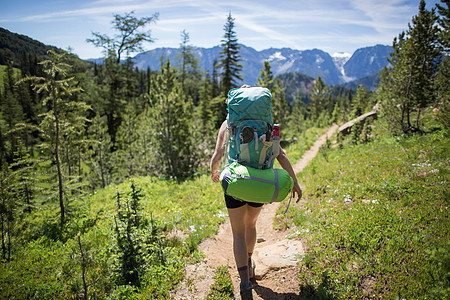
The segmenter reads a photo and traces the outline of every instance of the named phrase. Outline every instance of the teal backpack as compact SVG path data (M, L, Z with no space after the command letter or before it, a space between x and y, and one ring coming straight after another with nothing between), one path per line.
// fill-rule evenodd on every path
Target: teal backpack
M278 202L284 200L293 187L293 180L285 169L273 169L273 162L279 153L280 145L278 124L273 124L271 111L272 99L270 92L267 88L257 87L232 89L228 92L227 107L228 112L227 121L228 165L221 171L220 180L223 191L236 199L250 202L263 203Z
M250 87L246 88L237 88L229 91L227 101L227 108L228 112L227 121L228 143L228 164L235 162L247 166L260 169L269 169L273 168L274 159L279 155L279 139L278 130L274 131L274 127L271 110L272 102L272 97L270 92L267 88L259 87Z

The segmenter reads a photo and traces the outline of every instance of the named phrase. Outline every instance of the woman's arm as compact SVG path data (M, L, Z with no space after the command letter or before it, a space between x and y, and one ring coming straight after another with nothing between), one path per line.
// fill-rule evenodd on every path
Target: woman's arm
M216 143L216 145L214 153L211 159L210 166L212 180L215 182L219 182L220 173L219 172L220 162L224 152L224 142L227 124L227 121L224 121L220 127Z
M296 202L298 202L302 196L302 192L297 180L296 175L284 149L280 146L280 152L278 156L277 155L277 159L283 169L285 169L293 179L294 183L292 194L295 199L295 195L297 195L297 199Z

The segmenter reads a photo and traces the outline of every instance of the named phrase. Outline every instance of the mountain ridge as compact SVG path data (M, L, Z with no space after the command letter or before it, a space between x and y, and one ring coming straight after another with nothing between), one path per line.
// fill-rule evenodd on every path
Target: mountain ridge
M270 62L272 71L275 77L285 73L291 73L298 72L314 78L321 76L325 83L331 85L344 84L371 75L380 71L383 67L388 65L388 60L389 54L392 50L392 47L384 45L378 45L366 47L358 49L351 55L347 53L330 54L317 48L308 50L299 50L288 48L270 48L259 51L247 46L240 44L241 48L239 54L242 60L243 69L242 73L244 78L241 83L246 83L252 85L256 83L260 72L266 60ZM176 57L179 52L178 48L161 47L138 54L132 58L136 66L140 69L144 69L148 67L154 70L159 68L161 64L161 57L168 58L174 66L177 62ZM210 48L193 47L193 52L199 60L199 67L206 71L212 72L213 61L219 58L221 46L215 46Z

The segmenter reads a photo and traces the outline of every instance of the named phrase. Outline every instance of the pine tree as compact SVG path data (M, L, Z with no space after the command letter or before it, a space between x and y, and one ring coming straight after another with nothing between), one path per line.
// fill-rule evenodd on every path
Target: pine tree
M128 105L125 112L122 122L117 131L116 146L116 151L114 152L116 171L115 173L119 176L119 182L123 181L126 178L136 175L137 169L137 162L138 156L136 152L138 150L135 143L139 138L138 125L135 111L132 105Z
M218 73L218 70L220 67L218 63L217 59L214 59L213 64L213 71L211 75L211 86L212 84L211 93L211 97L214 98L215 98L221 95L220 85L220 81Z
M134 110L135 109L137 113L141 112L143 105L141 102L142 98L137 97L139 96L138 91L139 91L138 72L135 68L132 60L129 56L126 61L122 65L122 69L124 81L124 85L123 96L125 100L126 98L126 103L124 109L126 109L128 105L132 105Z
M358 117L363 114L368 103L369 97L367 88L363 87L363 86L358 84L357 90L357 94L352 104L352 110L353 108L352 117L354 118Z
M6 127L4 123L1 111L0 112L0 164L2 165L7 163L7 158L6 141L5 136L3 132L6 131L5 128ZM0 99L1 101L1 97Z
M387 97L383 103L385 115L391 124L393 132L400 130L404 133L413 132L421 132L420 127L421 113L423 109L433 102L434 94L434 81L441 59L441 50L438 43L438 36L439 30L436 24L437 20L434 9L430 11L425 9L425 1L421 0L419 7L419 14L414 16L408 30L402 33L394 40L393 45L394 51L391 55L390 62L392 66L388 75L384 77L380 84ZM415 124L413 124L412 115L413 111L417 111L417 115Z
M319 75L310 94L311 103L309 105L311 108L312 117L313 121L318 119L321 112L324 108L325 102L325 97L327 93L328 92L327 87L321 77Z
M335 103L334 108L332 113L330 122L333 124L333 123L338 124L341 120L341 116L342 108L341 108L339 103Z
M292 112L290 116L289 127L295 136L299 134L303 131L304 115L305 104L302 100L302 93L300 87L299 89L296 97L294 100L294 106Z
M66 206L65 199L68 193L65 189L67 187L65 181L67 173L64 174L63 157L65 143L71 141L73 132L77 132L82 124L81 119L85 120L84 113L89 107L82 101L71 101L71 96L80 91L80 89L70 85L73 78L68 77L68 74L70 66L65 63L65 53L57 53L53 51L49 51L49 59L40 63L44 68L44 77L29 77L24 80L33 82L34 87L38 94L43 94L43 106L49 106L49 111L43 115L43 119L40 124L38 129L43 135L44 141L41 147L50 150L49 159L53 162L56 167L56 181L58 185L58 197L60 209L60 219L62 228L66 220ZM24 124L19 125L23 128L28 127Z
M192 103L184 98L180 84L175 79L176 69L172 68L168 59L155 81L150 96L149 123L148 127L153 128L154 135L153 140L153 155L155 155L155 162L159 165L161 169L159 173L164 177L170 178L183 179L192 176L196 170L195 161L195 154L192 150L192 135L190 131L192 130Z
M17 221L21 219L21 212L30 213L34 205L34 195L37 189L38 180L34 170L37 159L32 159L23 146L20 136L10 134L16 141L16 148L13 161L8 165L5 159L0 160L1 164L0 169L0 217L1 243L1 259L8 262L12 257L19 244L17 241L20 239L18 230L16 229Z
M7 261L11 260L11 251L12 246L11 237L13 234L13 230L15 218L16 201L15 200L14 189L15 181L14 174L8 167L5 163L0 166L0 219L1 241L1 256L2 260Z
M157 174L155 166L158 162L156 161L152 150L153 146L153 137L155 133L152 127L146 124L150 124L149 117L149 108L147 104L143 112L136 116L134 122L136 133L132 134L135 137L133 143L129 147L133 148L134 158L134 164L133 169L136 174L141 176L145 176Z
M275 123L280 123L280 129L282 133L286 132L289 117L290 113L290 107L286 99L285 95L284 88L279 78L277 78L271 90L272 98L272 112L273 118Z
M87 124L91 121L87 117L87 113L90 108L84 101L78 101L77 97L69 96L60 113L61 127L61 135L62 137L60 145L61 153L61 163L66 180L66 186L70 192L67 193L68 195L82 193L85 182L82 181L83 174L82 165L89 160L86 154L87 150L93 142L87 138L85 133L87 128Z
M270 61L265 60L264 63L263 69L261 69L260 73L260 77L257 78L258 82L257 81L256 86L265 87L269 89L270 90L273 88L274 82L273 74L271 70L271 66L269 62Z
M445 55L437 73L435 85L436 89L436 100L439 110L437 114L437 118L444 128L448 128L450 125L450 59L448 55L450 51L450 16L449 1L441 0L442 4L446 4L446 8L442 5L437 4L438 11L440 15L439 22L441 27L441 31L439 35L441 44Z
M212 120L211 102L212 100L212 85L210 79L209 72L207 72L206 75L202 81L202 84L200 88L199 94L200 96L198 108L198 119L201 120L201 129L202 133L207 135L213 127L211 126L214 124L214 120Z
M223 91L226 97L229 90L238 85L237 80L242 80L243 78L240 73L242 70L242 66L239 62L241 61L239 54L240 45L239 47L238 42L234 28L235 24L234 23L235 19L232 17L231 13L229 13L226 24L224 25L224 29L225 33L221 44L222 49L220 53L220 57L219 64L222 70L221 77L221 83Z
M447 0L441 0L441 1L443 5L437 4L436 5L438 12L440 16L438 22L441 27L441 30L439 34L441 44L446 54L447 53L448 54L450 50L450 16L449 1Z
M213 111L212 85L208 71L202 81L202 84L199 91L200 98L199 99L199 104L196 108L196 111L194 125L198 129L194 129L193 136L194 141L198 141L194 145L194 151L198 154L200 161L206 161L210 159L211 153L215 145L215 141L217 136L216 123L223 122L223 120L216 120Z
M260 73L260 77L258 77L256 85L262 87L266 87L271 91L272 97L272 113L275 124L276 123L282 124L280 128L282 131L287 129L290 112L290 107L286 99L284 89L280 79L278 78L274 81L273 75L269 61L265 61L263 69L261 69Z
M7 75L4 79L4 90L2 102L0 106L0 110L7 125L7 130L12 130L16 124L20 122L24 119L23 114L22 108L19 103L17 98L15 86L16 81L13 70L12 66L8 63L6 70L6 75ZM9 153L5 153L8 161L10 164L14 158L14 153L17 149L16 148L16 137L10 133L7 137L9 148Z
M214 60L213 65L213 72L211 76L211 106L210 104L211 110L211 119L214 124L214 129L219 129L223 121L226 116L226 101L225 103L226 96L224 97L221 87L219 71L220 66L217 60Z
M92 172L97 175L100 180L101 187L103 188L111 182L110 178L112 170L110 148L111 150L111 140L107 131L106 118L102 117L98 114L92 119L92 123L89 129L89 134L92 140L96 141L93 145L91 157ZM96 186L95 179L93 186Z
M196 105L198 104L199 98L199 83L201 80L201 75L199 65L199 60L196 56L193 51L193 46L189 44L190 40L189 35L184 29L181 33L182 41L179 48L180 51L176 58L179 62L178 64L179 76L183 92L187 97L191 97Z
M114 219L116 236L115 235L116 245L116 253L117 259L116 266L117 280L119 285L130 285L140 287L141 285L141 275L144 263L144 259L142 256L142 237L139 233L140 227L138 212L139 202L142 197L140 190L137 190L132 182L132 199L122 199L122 195L117 191L117 215Z
M17 84L17 89L16 93L18 101L21 106L23 114L22 121L31 124L37 124L38 115L40 111L39 105L36 104L32 99L36 97L31 85L26 82L22 82L21 84ZM26 148L30 153L33 153L33 149L35 142L32 137L29 131L23 133L22 138Z

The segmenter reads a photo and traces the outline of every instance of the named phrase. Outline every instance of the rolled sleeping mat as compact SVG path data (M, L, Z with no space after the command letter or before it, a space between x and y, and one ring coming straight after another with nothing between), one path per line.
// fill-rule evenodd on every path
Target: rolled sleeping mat
M262 170L242 165L236 162L234 162L229 165L221 172L220 177L221 184L225 194L244 201L251 202L261 203L282 202L288 195L293 187L293 180L285 169L268 169Z

